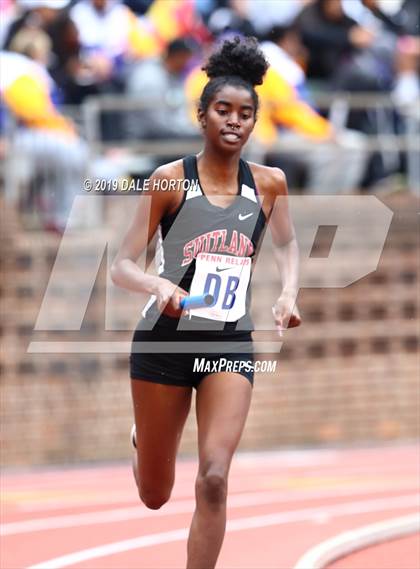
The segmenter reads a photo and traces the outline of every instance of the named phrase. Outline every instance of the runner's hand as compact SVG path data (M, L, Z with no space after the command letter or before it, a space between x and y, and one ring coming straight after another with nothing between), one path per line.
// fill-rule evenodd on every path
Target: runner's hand
M276 301L272 309L277 331L280 337L285 329L299 326L301 323L301 319L299 311L296 305L296 294L283 293Z
M181 316L182 310L180 307L180 301L183 297L188 296L188 293L183 289L177 286L169 280L160 277L155 293L159 310L168 316L177 317Z

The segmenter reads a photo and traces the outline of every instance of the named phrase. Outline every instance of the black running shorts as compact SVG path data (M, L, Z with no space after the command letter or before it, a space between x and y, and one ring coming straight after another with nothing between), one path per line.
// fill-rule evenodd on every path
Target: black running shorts
M197 388L204 377L213 373L228 372L237 373L243 376L253 385L254 373L254 359L251 332L220 333L211 332L169 329L163 326L156 325L152 330L143 329L141 321L134 333L130 358L130 375L132 379L139 379L162 384ZM171 351L165 351L165 345L171 345Z

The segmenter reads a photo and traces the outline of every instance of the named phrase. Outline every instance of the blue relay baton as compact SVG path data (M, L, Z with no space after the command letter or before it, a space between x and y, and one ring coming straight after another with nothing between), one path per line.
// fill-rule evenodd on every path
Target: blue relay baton
M214 300L213 295L209 294L203 294L205 295L189 296L185 297L181 299L180 304L181 309L201 308L213 304Z

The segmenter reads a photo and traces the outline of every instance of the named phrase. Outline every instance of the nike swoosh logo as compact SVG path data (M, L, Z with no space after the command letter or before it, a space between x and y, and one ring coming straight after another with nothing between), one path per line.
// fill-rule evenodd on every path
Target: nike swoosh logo
M253 213L248 213L250 214L242 215L244 214L239 214L238 217L240 221L245 220L253 215Z
M233 267L223 267L225 268L216 267L216 272L219 272L231 269Z

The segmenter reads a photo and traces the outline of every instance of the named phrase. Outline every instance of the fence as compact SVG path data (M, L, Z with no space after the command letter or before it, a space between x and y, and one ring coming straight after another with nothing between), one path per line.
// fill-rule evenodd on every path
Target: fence
M398 108L390 96L366 93L362 94L342 93L326 94L314 93L313 97L315 105L328 116L335 128L339 130L347 126L350 111L368 111L372 116L378 134L367 136L367 149L372 152L380 152L387 162L395 163L399 152L407 153L409 187L420 192L420 111L417 103L403 108ZM89 99L83 107L85 133L91 149L98 154L116 144L142 156L169 155L182 155L199 152L201 146L200 141L161 140L139 140L125 136L121 139L114 139L103 140L101 129L101 118L104 113L118 114L146 110L150 108L145 103L141 105L132 99L110 95ZM274 152L300 153L311 148L314 143L309 140L305 148L301 140L291 145L289 139L285 145L280 134L275 143L263 148L254 141L244 151L250 159L261 160L264 154ZM395 114L400 118L402 133L396 133L394 124Z
M41 133L22 133L10 119L6 135L9 142L9 153L4 172L5 194L9 202L16 202L22 211L32 211L33 225L37 225L37 213L51 207L52 196L55 192L64 201L71 201L77 192L75 180L80 188L82 177L88 173L95 178L124 177L132 175L143 177L149 174L162 157L175 157L198 152L201 148L201 139L151 140L139 140L125 129L124 125L130 117L130 113L147 112L148 106L121 96L110 95L88 99L81 107L68 108L67 112L76 122L87 145L82 140L76 145L61 148L57 141ZM390 169L397 164L401 153L406 156L407 184L412 191L420 192L420 113L417 105L401 109L396 107L391 97L374 94L359 95L344 93L315 95L315 103L329 115L332 122L338 130L346 126L350 111L367 110L375 123L378 134L366 136L366 149L371 152L378 152ZM302 139L284 141L281 135L273 145L263 147L254 140L245 148L245 158L261 162L267 154L274 152L301 155L314 148L314 142L308 141L306 145ZM398 114L401 132L396 133L394 121ZM97 222L100 217L97 213L93 217ZM104 122L108 125L104 134Z

